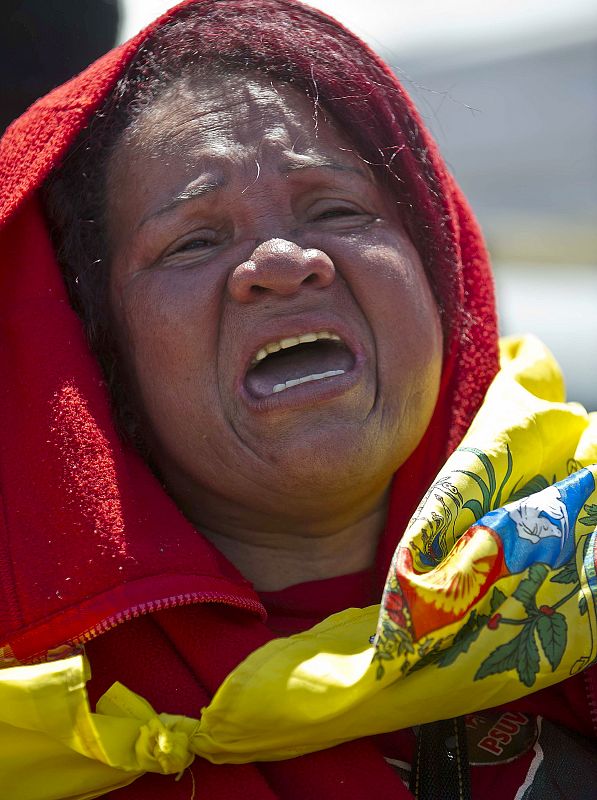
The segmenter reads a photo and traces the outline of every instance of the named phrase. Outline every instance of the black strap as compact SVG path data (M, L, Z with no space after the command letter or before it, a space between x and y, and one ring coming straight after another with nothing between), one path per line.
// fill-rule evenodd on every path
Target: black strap
M418 800L470 800L471 796L469 766L465 722L463 717L459 717L427 724L420 726L417 738L417 748L410 781L410 789Z

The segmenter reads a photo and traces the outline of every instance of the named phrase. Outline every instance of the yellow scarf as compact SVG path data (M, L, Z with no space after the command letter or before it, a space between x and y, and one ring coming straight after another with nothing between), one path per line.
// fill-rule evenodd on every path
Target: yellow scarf
M553 358L534 338L502 341L502 367L464 441L447 462L420 505L394 557L381 606L345 610L302 634L270 642L250 655L226 679L199 719L157 713L145 700L116 682L90 712L85 686L89 673L84 654L49 663L0 670L0 774L5 795L26 800L90 799L130 783L146 771L178 775L198 755L218 764L283 759L330 747L344 741L494 707L563 680L590 665L597 657L597 578L594 567L597 536L597 416L586 413L580 405L563 403L563 381Z

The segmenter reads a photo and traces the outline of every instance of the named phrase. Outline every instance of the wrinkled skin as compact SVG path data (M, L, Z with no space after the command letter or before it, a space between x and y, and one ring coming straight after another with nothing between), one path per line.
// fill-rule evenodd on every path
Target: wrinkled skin
M122 353L156 467L169 491L188 517L259 587L270 590L306 580L352 572L371 565L384 520L387 492L392 475L420 442L436 403L441 369L442 339L438 312L419 257L401 223L395 199L377 183L346 137L308 99L289 87L274 87L258 77L237 76L195 86L180 81L153 104L120 142L110 163L108 200L111 255L111 301ZM263 344L306 331L334 331L346 343L344 373L258 398L247 389L247 368Z

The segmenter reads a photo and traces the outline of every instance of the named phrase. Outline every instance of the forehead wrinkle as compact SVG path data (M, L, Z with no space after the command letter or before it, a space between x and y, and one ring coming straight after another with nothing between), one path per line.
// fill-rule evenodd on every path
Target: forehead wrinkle
M249 160L259 159L263 148L270 145L285 149L293 156L304 159L311 157L328 167L327 161L336 161L341 169L343 159L324 159L321 148L326 149L317 133L311 114L311 103L306 95L301 95L294 89L267 84L260 81L233 76L229 79L219 79L215 82L195 84L183 79L155 101L140 118L133 144L141 147L153 157L180 156L191 166L193 161L205 153L205 144L213 154L234 156L233 150L244 144L258 144ZM294 103L287 102L286 93L291 93ZM335 129L333 122L326 120L331 129ZM297 97L303 101L297 105Z
M152 140L158 149L169 149L172 143L189 131L194 136L208 137L227 135L232 128L237 135L240 130L244 138L251 138L259 130L265 130L265 116L275 110L279 112L282 125L275 126L283 129L290 121L299 127L300 115L290 108L275 86L264 86L250 79L239 84L238 79L222 79L213 84L202 84L195 86L185 81L178 82L158 98L139 118L134 135L136 139ZM173 131L174 125L181 129Z

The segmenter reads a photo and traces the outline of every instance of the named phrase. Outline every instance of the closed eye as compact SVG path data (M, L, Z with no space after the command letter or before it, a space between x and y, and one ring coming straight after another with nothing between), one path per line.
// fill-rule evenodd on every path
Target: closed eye
M221 243L222 237L217 231L198 231L190 235L185 239L179 240L179 243L173 243L163 256L166 258L172 258L189 253L206 253Z
M216 243L207 239L195 238L182 244L174 249L171 254L186 252L194 250L204 249L212 246Z
M219 236L210 232L203 236L200 232L187 238L171 244L169 248L160 256L156 263L156 267L160 263L164 267L168 266L191 267L203 262L211 257L212 254L217 251L222 242Z
M316 220L320 220L331 219L339 217L353 216L360 215L361 212L351 208L341 207L327 210L317 215Z

